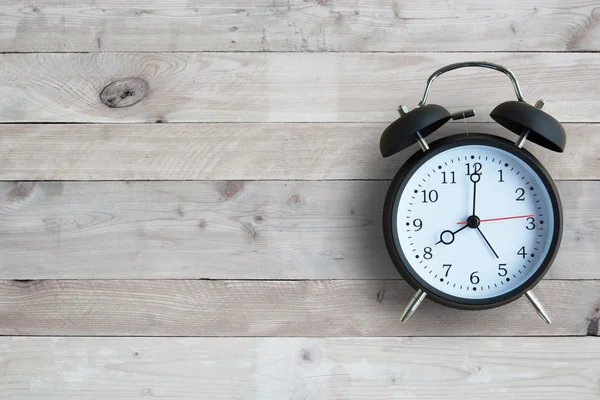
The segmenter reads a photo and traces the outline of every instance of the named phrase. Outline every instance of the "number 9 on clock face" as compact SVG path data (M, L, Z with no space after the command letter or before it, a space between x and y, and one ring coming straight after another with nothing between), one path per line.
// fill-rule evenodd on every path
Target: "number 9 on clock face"
M503 304L517 298L539 281L550 265L558 249L561 229L561 209L557 190L545 169L533 156L503 139L485 135L471 135L438 140L425 156L417 156L407 162L394 179L388 193L384 214L384 231L388 248L398 269L412 286L425 289L435 301L457 307L472 308L487 308Z

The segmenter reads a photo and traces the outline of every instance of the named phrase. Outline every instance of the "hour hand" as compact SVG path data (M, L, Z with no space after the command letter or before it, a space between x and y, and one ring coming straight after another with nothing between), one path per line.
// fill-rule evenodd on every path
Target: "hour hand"
M469 225L464 225L464 226L460 228L455 231L445 230L441 232L439 241L435 243L436 245L440 243L442 243L446 245L453 243L455 235L459 232L466 228Z

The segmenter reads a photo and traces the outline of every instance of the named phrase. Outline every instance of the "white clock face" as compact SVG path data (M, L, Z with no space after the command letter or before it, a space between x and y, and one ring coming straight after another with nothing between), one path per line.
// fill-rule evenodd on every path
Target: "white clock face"
M432 287L451 296L468 299L484 299L503 295L517 288L531 277L541 265L550 248L554 232L554 212L550 195L542 180L528 164L513 154L496 147L485 145L463 145L446 150L427 160L408 180L398 202L395 227L400 249L413 271Z

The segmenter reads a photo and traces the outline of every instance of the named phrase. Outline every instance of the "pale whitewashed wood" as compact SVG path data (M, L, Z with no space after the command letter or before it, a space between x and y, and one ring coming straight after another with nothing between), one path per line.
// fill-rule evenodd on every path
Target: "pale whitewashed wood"
M381 221L383 203L389 181L277 181L265 182L210 182L0 182L0 279L159 279L163 278L260 279L354 279L399 278L390 260L383 239ZM598 204L600 182L594 181L558 182L564 210L564 231L561 249L547 277L551 279L599 279L600 273L597 264L600 253L597 243L600 228Z
M427 77L436 69L452 62L481 59L504 64L513 70L520 79L527 100L531 102L542 96L547 102L545 109L563 122L599 122L598 104L600 100L600 53L427 53L423 54L363 53L89 53L0 54L0 122L154 122L158 120L170 122L389 122L397 118L396 107L400 102L414 107L421 97ZM505 76L495 71L478 69L457 71L436 80L429 101L442 104L454 112L466 108L476 107L478 114L475 120L490 121L488 114L498 103L515 98L511 84ZM100 99L100 94L107 85L127 78L141 78L147 82L147 87L138 80L131 81L132 87L120 86L120 95L108 99L107 106ZM128 107L113 108L129 101L134 96L140 101ZM147 91L143 97L138 90L148 87Z
M164 399L251 399L270 400L293 399L307 400L330 399L411 399L416 398L526 400L541 398L551 400L597 400L600 392L597 380L600 373L600 348L597 338L45 338L35 337L25 338L3 337L0 342L4 367L0 376L0 397L13 400L26 399L135 399L146 396Z
M387 125L381 123L323 124L297 123L279 124L210 123L206 124L151 124L117 125L106 124L64 125L56 124L0 125L0 180L190 180L223 180L302 179L306 180L343 179L391 179L408 157L418 150L416 146L388 159L382 158L379 151L379 137ZM600 146L600 124L565 124L568 140L565 153L555 153L532 144L526 145L541 161L555 179L600 179L600 171L597 150ZM495 123L469 123L466 130L496 134L514 141L518 137ZM430 142L440 137L465 131L464 122L447 124L428 139Z
M455 310L426 300L406 324L401 324L398 318L414 291L402 280L259 281L163 280L46 280L42 281L0 281L0 335L125 336L463 336L498 336L597 335L600 303L600 281L542 281L534 291L551 316L553 325L546 325L523 298L500 308L480 311Z
M12 0L3 6L0 28L0 50L22 52L45 51L238 51L540 51L566 51L599 50L600 34L594 2L580 0L518 1L489 2L473 0L457 0L441 2L398 1L302 0L202 1L164 0L158 1L142 0L126 1L116 0L80 1L39 0L33 3Z

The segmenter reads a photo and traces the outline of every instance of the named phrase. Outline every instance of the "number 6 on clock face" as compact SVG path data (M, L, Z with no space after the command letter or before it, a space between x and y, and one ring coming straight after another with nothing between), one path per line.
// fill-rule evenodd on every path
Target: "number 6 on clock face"
M553 260L558 248L562 223L560 203L557 191L547 172L533 156L503 139L492 136L472 134L468 136L454 136L437 141L425 155L417 155L406 163L392 182L384 210L384 231L388 248L400 272L414 287L422 287L436 301L457 307L472 308L485 308L502 304L512 300L537 283Z

